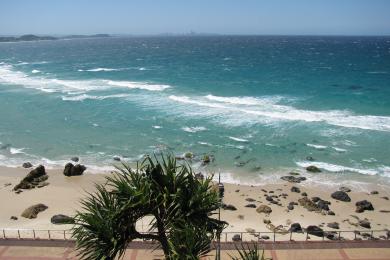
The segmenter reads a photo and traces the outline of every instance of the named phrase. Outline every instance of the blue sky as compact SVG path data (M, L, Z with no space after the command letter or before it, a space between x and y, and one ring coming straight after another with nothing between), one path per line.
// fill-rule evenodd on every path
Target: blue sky
M384 0L216 0L103 0L0 0L0 35L14 35L30 33L39 34L92 34L96 33L131 34L187 33L191 31L206 33L235 34L296 34L377 35L390 35L390 0Z

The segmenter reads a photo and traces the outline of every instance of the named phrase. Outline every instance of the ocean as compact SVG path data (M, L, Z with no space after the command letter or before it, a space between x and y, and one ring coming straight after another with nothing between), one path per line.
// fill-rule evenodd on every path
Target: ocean
M226 181L254 184L273 181L293 170L305 174L304 167L312 164L323 170L322 174L313 174L311 179L321 183L390 183L390 37L260 36L158 36L152 37L118 37L30 42L0 43L0 165L15 167L29 160L34 164L43 163L49 167L62 167L72 156L78 156L91 172L111 169L116 156L127 162L135 162L147 154L167 152L180 156L187 152L195 154L190 162L196 171L220 173ZM200 160L206 153L216 159L208 165L202 165Z

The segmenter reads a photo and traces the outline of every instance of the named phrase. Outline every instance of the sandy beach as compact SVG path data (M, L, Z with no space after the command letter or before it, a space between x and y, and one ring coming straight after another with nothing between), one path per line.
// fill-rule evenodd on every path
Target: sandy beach
M225 183L224 203L231 206L221 210L221 219L229 223L224 232L262 232L275 230L282 231L289 230L292 223L300 223L303 229L310 225L315 225L327 230L359 230L363 231L370 229L362 227L358 224L359 220L369 220L372 230L383 230L389 228L390 222L390 201L385 198L390 196L390 191L374 189L379 193L375 194L354 191L348 192L351 202L338 201L330 197L331 193L340 189L336 186L330 191L327 186L322 189L315 187L311 188L299 183L290 183L281 179L280 182L274 184L258 185L251 186ZM81 176L68 177L63 175L62 169L47 170L49 186L24 191L18 194L12 189L32 169L0 167L0 203L1 207L0 218L0 228L13 229L42 229L61 230L70 228L70 225L55 225L50 222L52 215L63 214L71 216L80 208L80 201L87 193L94 191L94 183L104 183L104 177L110 173L95 174L87 173ZM330 202L329 208L335 215L329 215L327 211L317 212L308 210L299 204L298 200L306 196L309 199L317 197ZM28 219L21 216L22 211L36 203L43 203L49 208L38 214L36 219ZM374 210L357 213L355 203L362 200L366 200L372 203ZM262 205L266 205L273 211L269 213L258 213L257 208ZM139 223L138 229L147 231L147 220ZM326 224L335 222L339 223L339 229L330 228ZM293 205L293 209L287 209L290 202L297 202L298 205ZM300 193L290 191L293 186L300 189ZM18 220L12 220L10 216L16 216ZM249 204L255 204L250 207L245 207Z

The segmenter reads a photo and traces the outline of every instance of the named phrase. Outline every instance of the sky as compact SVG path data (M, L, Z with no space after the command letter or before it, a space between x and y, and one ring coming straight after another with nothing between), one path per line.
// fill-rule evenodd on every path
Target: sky
M319 35L390 35L390 0L110 0L0 0L0 35L18 35L30 33L35 34L48 35L91 34L99 33L143 35L168 33L179 34L192 32L201 33L236 34Z

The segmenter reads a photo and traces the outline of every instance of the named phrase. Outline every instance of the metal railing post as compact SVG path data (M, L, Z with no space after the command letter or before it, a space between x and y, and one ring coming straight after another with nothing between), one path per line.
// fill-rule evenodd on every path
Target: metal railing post
M20 230L18 229L17 231L18 235L18 239L22 238L20 236Z
M48 230L48 237L50 241L51 239L50 230Z
M371 240L373 240L374 239L373 234L373 229L371 232Z
M358 239L357 238L357 233L358 232L354 231L354 240Z
M290 241L292 241L292 231L290 229Z
M4 239L6 239L5 230L3 228L3 235Z
M276 241L276 237L275 230L273 232L273 241L275 242Z
M306 242L308 239L308 232L306 230Z
M33 235L34 241L36 239L35 230L33 228Z
M341 240L341 231L337 232L339 233L338 240Z
M227 235L228 235L226 231L225 236L225 242L228 242Z
M66 235L65 231L66 233L65 229L63 232L64 236L64 240L66 240Z

